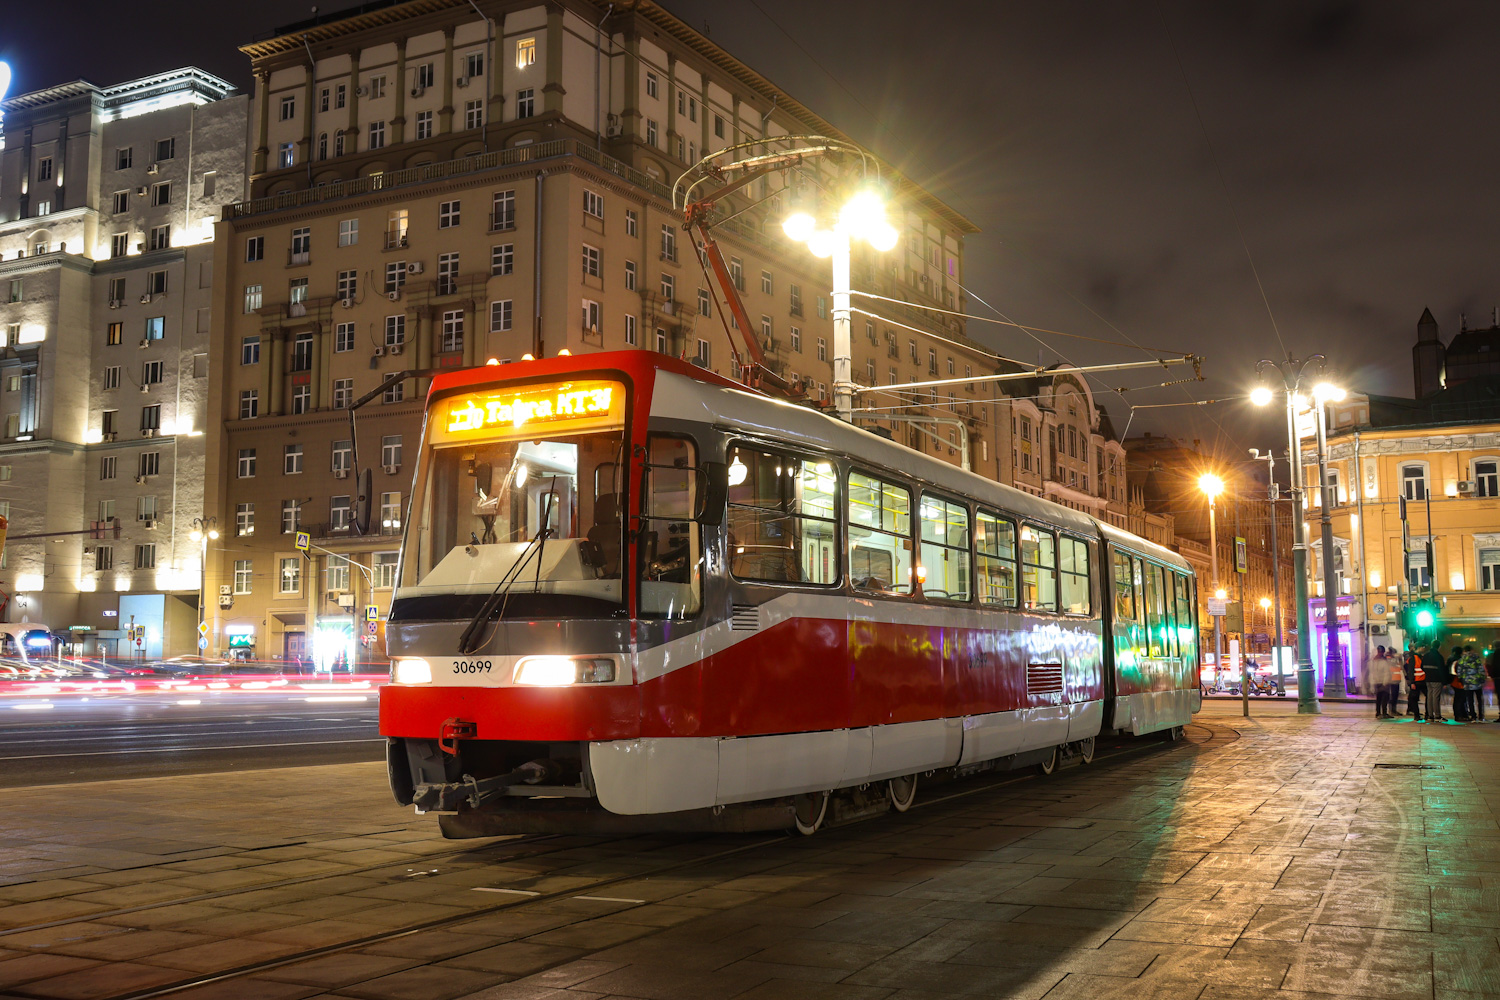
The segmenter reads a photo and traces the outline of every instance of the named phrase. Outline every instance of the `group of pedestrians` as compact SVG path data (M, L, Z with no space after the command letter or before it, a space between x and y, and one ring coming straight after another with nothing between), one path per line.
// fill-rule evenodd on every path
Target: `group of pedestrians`
M1376 677L1388 676L1387 682L1376 684L1376 717L1387 719L1405 714L1420 722L1444 721L1442 694L1446 690L1451 692L1453 719L1459 722L1485 723L1484 689L1487 679L1494 679L1500 693L1500 641L1481 653L1472 646L1455 646L1446 658L1437 642L1421 640L1397 657L1395 650L1377 647L1373 669ZM1400 695L1403 682L1407 690L1406 712L1400 712Z

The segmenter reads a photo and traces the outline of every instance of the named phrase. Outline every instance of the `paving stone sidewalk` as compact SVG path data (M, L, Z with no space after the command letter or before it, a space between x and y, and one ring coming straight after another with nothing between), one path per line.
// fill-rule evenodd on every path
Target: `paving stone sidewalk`
M99 783L110 813L93 816L73 798L93 785L16 792L0 829L59 847L49 858L59 866L0 888L0 928L38 922L11 916L36 900L61 905L59 927L0 937L0 997L110 998L453 914L445 926L172 994L184 1000L347 997L365 1000L688 1000L820 997L914 1000L961 996L1189 1000L1304 1000L1361 997L1463 1000L1500 996L1500 728L1381 723L1360 716L1208 718L1186 746L1163 747L943 801L956 787L922 788L920 809L800 839L748 838L654 843L633 854L614 844L580 845L540 860L436 865L430 878L399 881L351 876L315 883L319 889L244 891L211 905L171 904L95 921L69 907L155 903L186 878L255 877L245 856L287 850L266 862L317 875L319 865L400 864L454 844L438 841L429 822L388 806L378 765L214 776L217 795L198 818L190 806L152 811L179 779ZM297 794L275 807L275 788L315 770L370 782L371 792L346 791L324 811ZM564 894L467 918L459 905L493 887ZM129 862L167 844L186 845L185 869L135 882ZM743 852L657 877L630 878L663 851L687 858L735 845ZM259 814L236 816L232 803L242 786ZM300 846L253 851L263 841L309 840ZM63 838L76 823L85 834L76 844ZM589 882L621 877L596 893Z

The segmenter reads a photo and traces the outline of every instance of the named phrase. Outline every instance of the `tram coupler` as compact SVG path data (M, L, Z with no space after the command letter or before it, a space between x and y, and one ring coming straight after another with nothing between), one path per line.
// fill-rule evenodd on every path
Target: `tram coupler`
M461 804L466 804L472 809L477 809L487 802L504 794L508 788L521 784L537 785L555 779L561 772L560 765L549 759L529 761L504 775L480 779L466 774L459 781L436 784L423 782L414 788L413 804L419 812L456 812Z

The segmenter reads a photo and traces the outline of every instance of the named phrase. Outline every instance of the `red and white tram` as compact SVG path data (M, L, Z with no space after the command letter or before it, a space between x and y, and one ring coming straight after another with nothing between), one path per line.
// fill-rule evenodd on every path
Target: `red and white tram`
M438 813L449 837L564 830L816 828L825 816L909 806L920 774L1036 764L1049 771L1063 755L1091 758L1096 735L1118 731L1141 734L1185 725L1199 706L1192 569L1177 554L1070 509L976 476L803 406L767 397L693 366L650 352L615 352L458 371L435 376L387 635L393 682L381 690L380 721L396 800Z

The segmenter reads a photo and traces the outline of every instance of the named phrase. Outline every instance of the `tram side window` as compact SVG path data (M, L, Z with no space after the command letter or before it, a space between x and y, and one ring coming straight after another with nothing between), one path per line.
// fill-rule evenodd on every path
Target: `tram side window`
M702 546L700 526L693 520L700 483L695 466L695 448L692 442L681 438L653 435L649 441L649 472L643 512L644 529L640 546L641 575L640 614L653 617L684 618L696 614L701 604Z
M1193 606L1189 579L1181 574L1173 574L1176 606L1177 611L1176 618L1177 631L1179 642L1179 655L1192 656L1193 643L1195 635L1193 624Z
M1162 591L1161 568L1148 563L1144 565L1145 599L1148 629L1149 656L1160 657L1166 655L1163 640L1166 627L1165 604Z
M1059 575L1062 611L1075 615L1088 615L1091 611L1090 584L1089 569L1090 565L1089 544L1083 540L1064 536L1059 541Z
M1015 527L1013 523L981 509L978 513L975 540L979 600L984 604L1011 607L1016 605L1016 566Z
M1165 656L1175 657L1179 654L1175 598L1174 591L1174 574L1170 569L1158 568L1162 576L1162 589L1164 608L1163 646Z
M1112 552L1114 591L1114 616L1117 621L1136 621L1136 605L1132 570L1130 557L1118 552Z
M1021 547L1021 575L1023 602L1026 609L1054 612L1058 611L1056 564L1056 537L1052 532L1023 524L1020 535Z
M861 473L851 472L848 479L847 516L850 578L857 589L884 593L905 594L911 593L911 492L903 486Z
M830 463L757 448L737 447L731 450L728 518L731 572L738 580L832 584L838 581L836 514L837 504L837 475Z
M964 505L925 493L921 497L921 560L918 576L925 597L939 600L968 601L970 597L970 577L969 554L970 522L969 511Z

